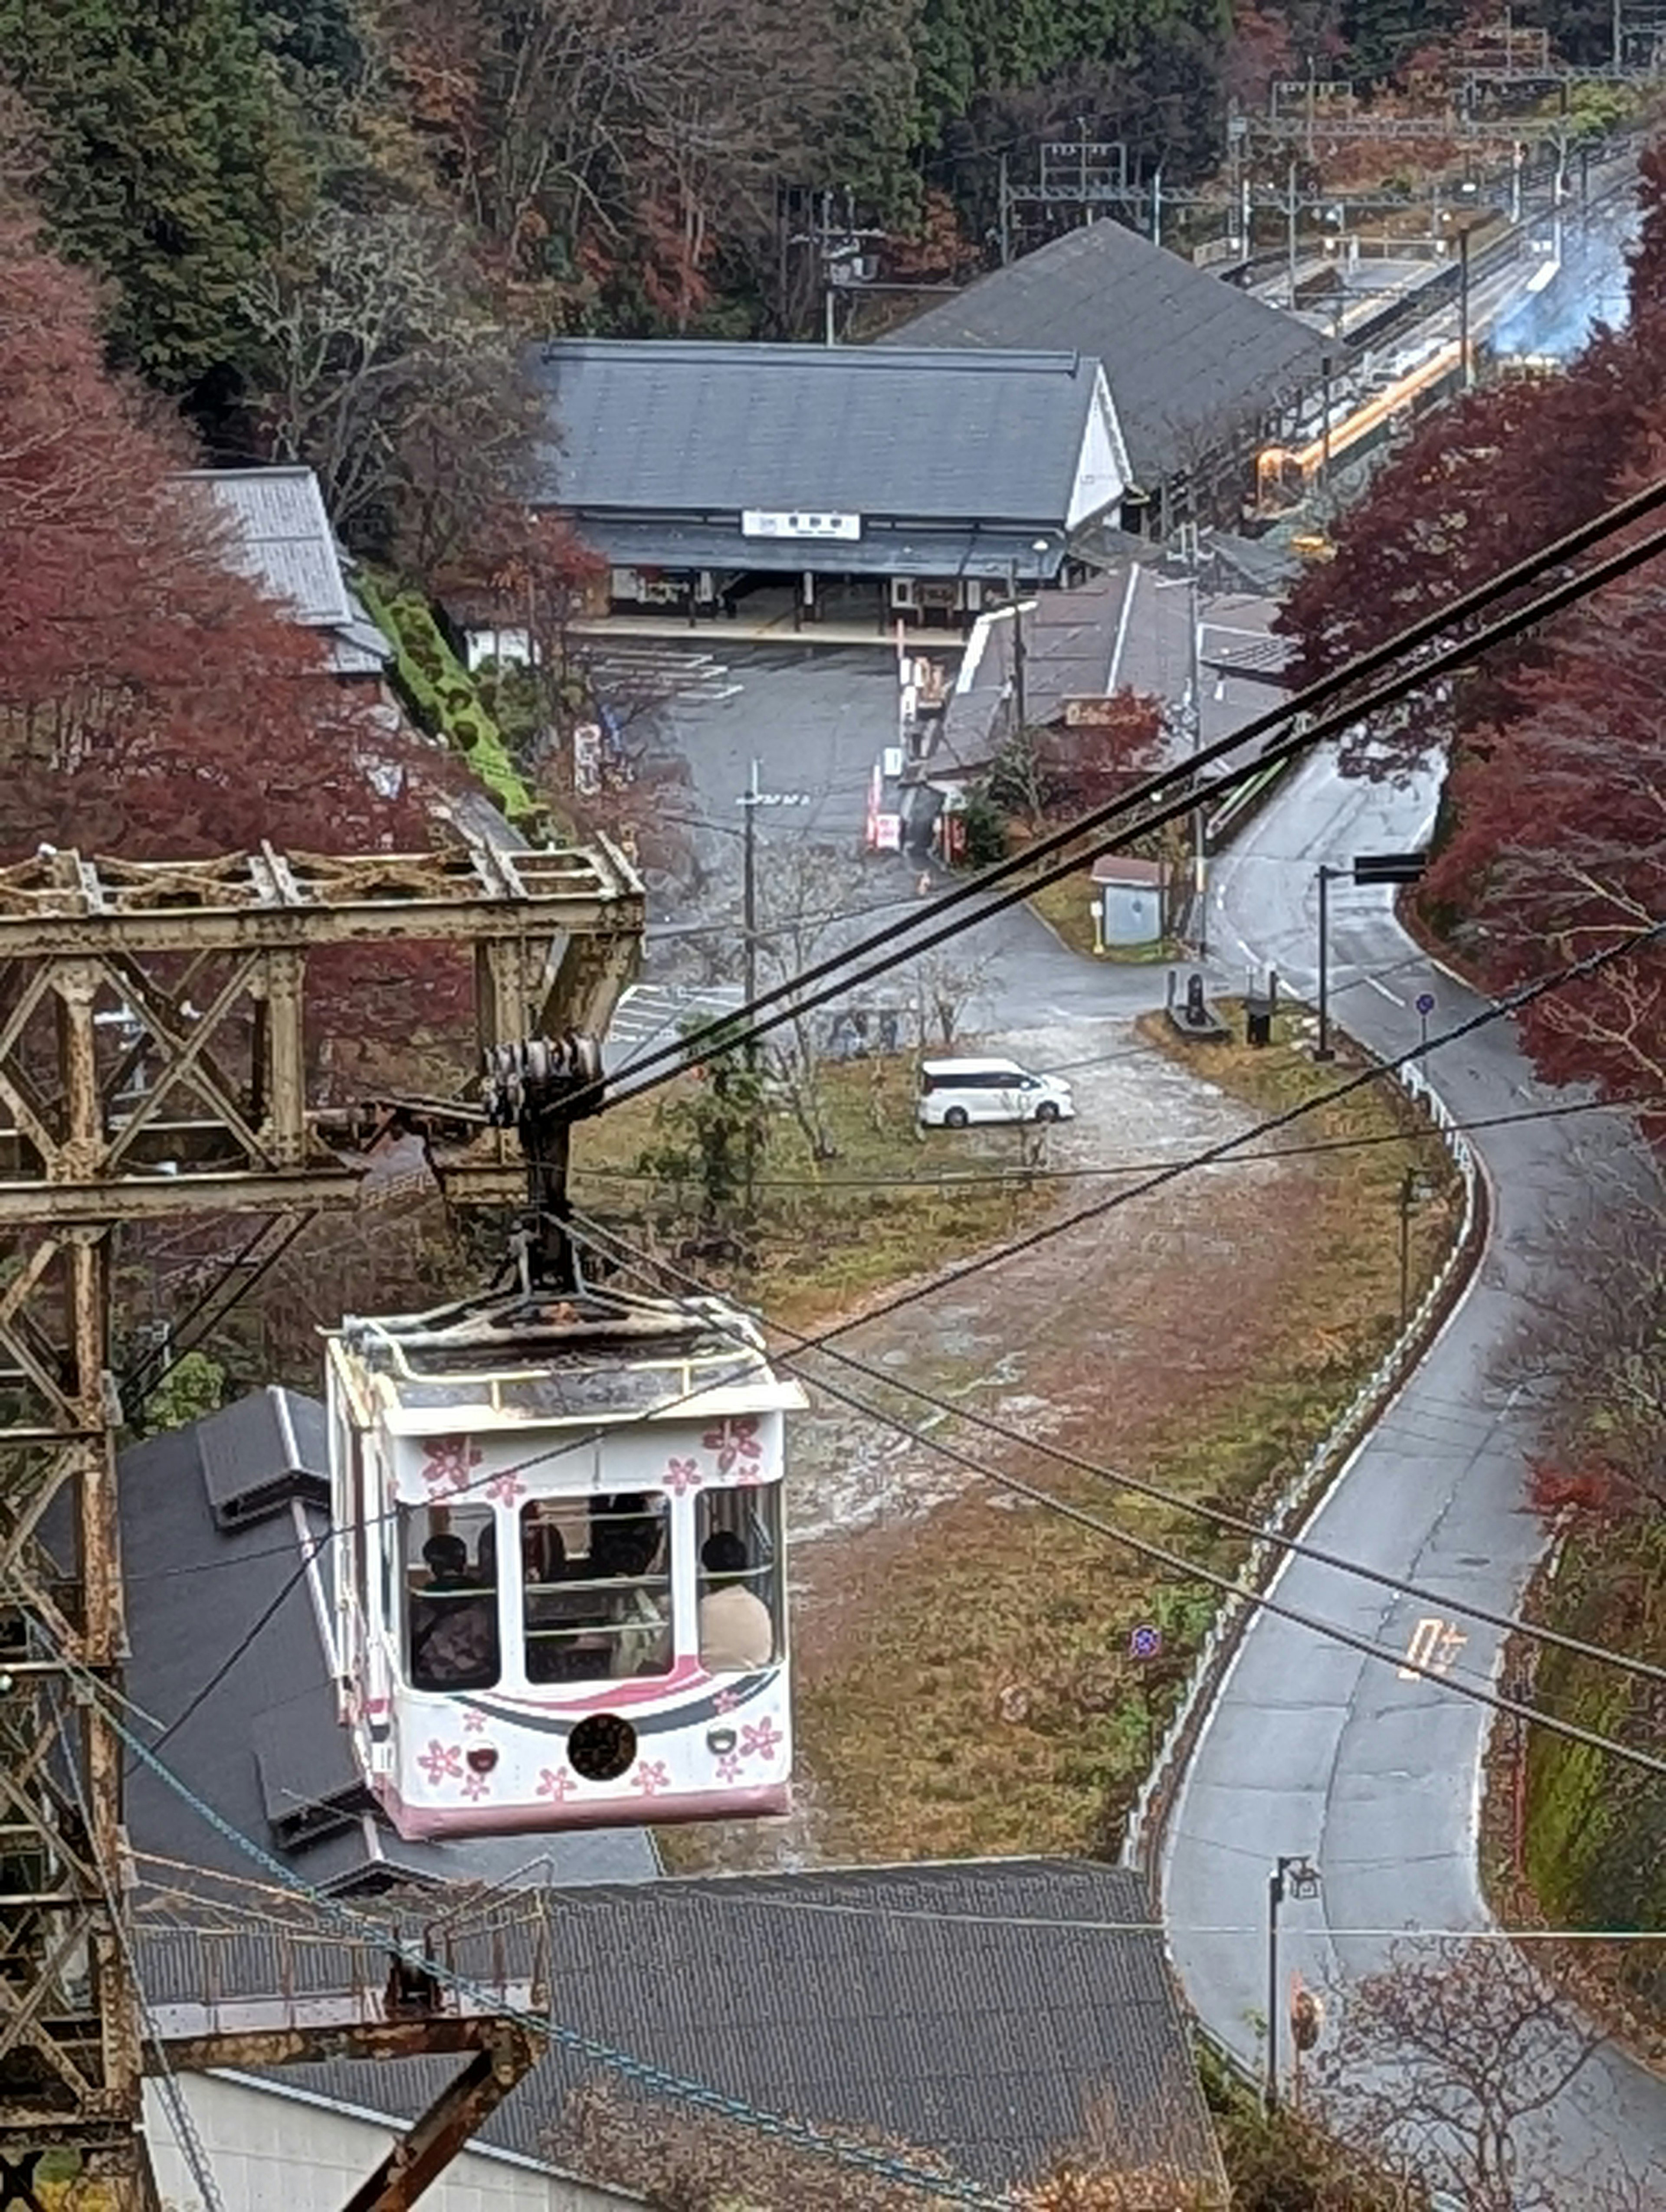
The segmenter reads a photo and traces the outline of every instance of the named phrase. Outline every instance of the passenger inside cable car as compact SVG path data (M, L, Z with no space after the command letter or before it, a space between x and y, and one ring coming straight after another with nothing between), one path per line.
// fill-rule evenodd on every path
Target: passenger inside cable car
M502 1661L495 1571L471 1571L466 1536L447 1524L451 1516L437 1512L427 1516L435 1525L421 1543L420 1563L407 1563L410 1674L415 1686L433 1690L491 1687L497 1682ZM489 1563L490 1519L487 1513L476 1557Z
M601 1681L667 1675L674 1664L668 1548L669 1498L629 1494L582 1501L533 1500L522 1509L523 1601L528 1680L536 1683Z
M771 1664L779 1648L779 1602L773 1535L773 1510L767 1518L755 1506L756 1491L706 1490L698 1498L696 1528L700 1566L697 1626L700 1662L711 1673L747 1673Z

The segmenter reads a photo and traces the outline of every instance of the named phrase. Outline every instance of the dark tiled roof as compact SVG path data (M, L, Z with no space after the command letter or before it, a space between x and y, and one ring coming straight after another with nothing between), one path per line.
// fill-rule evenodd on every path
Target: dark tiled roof
M301 1394L273 1389L247 1397L202 1422L147 1439L119 1455L119 1497L131 1658L124 1687L142 1710L167 1723L182 1713L229 1653L248 1647L162 1749L172 1770L234 1826L317 1887L364 1887L386 1880L502 1881L549 1852L557 1881L643 1879L657 1870L651 1846L642 1831L602 1832L557 1838L478 1838L455 1844L404 1844L369 1814L337 1717L317 1607L303 1564L296 1510L314 1534L328 1525L319 1507L277 1494L287 1474L302 1496L320 1496L327 1481L323 1407ZM149 1769L137 1764L130 1773L127 1819L135 1849L207 1870L258 1880L259 1869ZM224 1525L226 1502L264 1496L264 1510ZM329 1553L319 1563L328 1593Z
M885 348L1055 346L1096 357L1104 365L1138 483L1146 489L1195 460L1295 391L1318 381L1327 345L1308 325L1252 298L1110 219L1084 226L970 285L962 295L934 307L879 343Z
M336 674L377 674L392 660L392 652L351 589L315 472L303 465L186 471L176 481L201 489L227 525L224 558L304 626L325 632Z
M945 2158L962 2177L1005 2189L1091 2141L1127 2166L1170 2164L1202 2184L1217 2185L1219 2168L1180 2008L1140 1876L1085 1860L1019 1859L597 1887L550 1899L548 1923L555 2018L615 2050L825 2132L882 2136ZM486 2140L530 2155L548 2154L566 2096L593 2077L632 2087L556 2047L482 2130ZM447 2075L443 2063L412 2061L378 2068L376 2101L401 2115L421 2110ZM286 2078L347 2101L367 2101L364 2070L337 2065L286 2070Z
M1096 386L1097 362L1072 350L1043 354L1020 337L996 360L981 345L968 352L668 341L562 340L535 349L529 368L551 401L556 436L542 458L544 495L573 509L729 517L747 510L824 513L1060 527L1066 518Z

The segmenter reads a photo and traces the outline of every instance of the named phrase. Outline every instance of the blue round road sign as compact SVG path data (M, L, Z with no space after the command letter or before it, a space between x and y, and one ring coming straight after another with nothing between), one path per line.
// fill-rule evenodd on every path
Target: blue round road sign
M1160 1655L1162 1649L1162 1637L1159 1630L1150 1625L1143 1625L1132 1631L1129 1645L1131 1655L1137 1659L1152 1659Z
M1436 1000L1432 994L1426 991L1419 994L1415 1001L1416 1011L1422 1016L1426 1016L1435 1011Z

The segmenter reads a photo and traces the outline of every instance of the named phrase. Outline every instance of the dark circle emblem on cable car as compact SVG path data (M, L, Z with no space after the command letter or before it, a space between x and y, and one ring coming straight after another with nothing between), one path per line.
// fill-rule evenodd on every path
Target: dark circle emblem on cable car
M615 1714L598 1713L587 1716L574 1727L568 1740L568 1759L574 1771L587 1782L610 1782L622 1778L634 1764L637 1754L637 1734L629 1721Z

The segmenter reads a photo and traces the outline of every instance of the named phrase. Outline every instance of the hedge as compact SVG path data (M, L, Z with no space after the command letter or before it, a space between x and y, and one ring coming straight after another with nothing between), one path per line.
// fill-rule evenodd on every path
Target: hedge
M357 586L368 611L395 649L395 681L409 710L419 726L457 750L514 829L530 839L548 838L551 826L549 812L527 786L511 757L498 727L481 700L474 683L446 641L424 599L412 590L385 596L374 583L362 575Z

